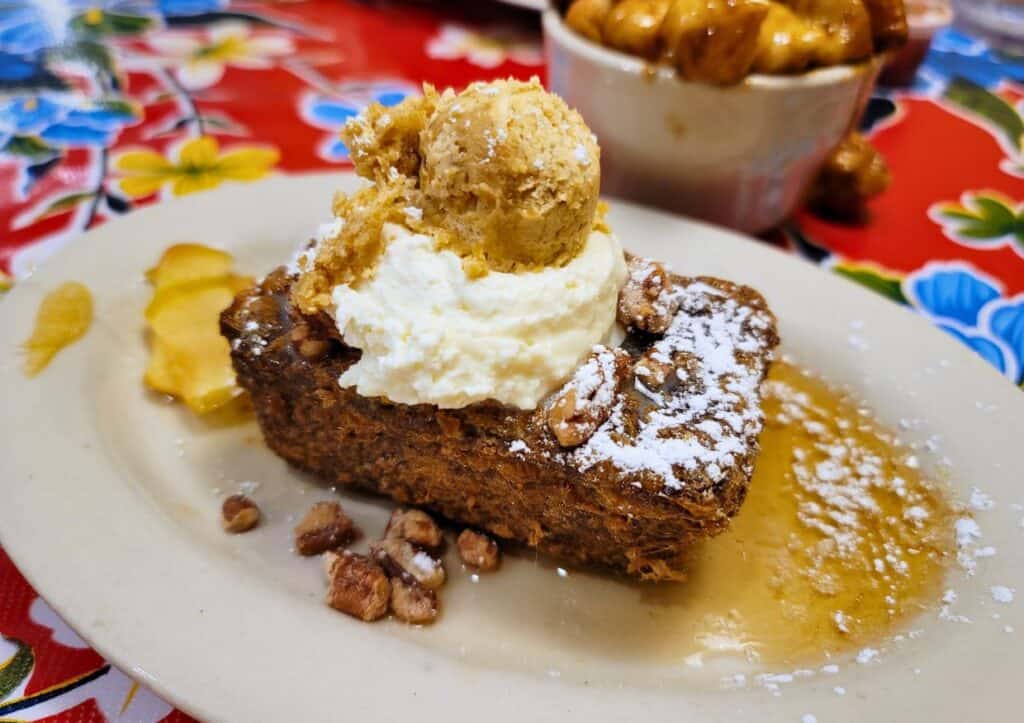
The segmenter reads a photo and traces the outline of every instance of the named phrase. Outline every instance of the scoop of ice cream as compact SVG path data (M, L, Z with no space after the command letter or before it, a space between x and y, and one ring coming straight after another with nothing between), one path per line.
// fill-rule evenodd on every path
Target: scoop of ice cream
M472 279L465 273L460 256L448 250L438 251L432 238L394 223L383 227L387 243L374 276L359 283L338 285L333 289L334 319L346 342L362 350L361 358L341 375L340 384L355 387L362 396L383 396L395 402L410 404L431 403L443 408L456 408L489 399L525 409L533 409L542 398L563 383L596 343L616 342L616 298L627 273L622 249L611 234L591 232L580 253L563 266L519 273L494 272Z
M421 134L419 180L425 208L444 231L442 245L461 255L483 261L489 269L504 271L534 269L563 264L579 253L592 229L600 185L600 157L596 140L579 115L557 96L547 93L535 78L529 82L505 81L472 84L460 94L442 94Z

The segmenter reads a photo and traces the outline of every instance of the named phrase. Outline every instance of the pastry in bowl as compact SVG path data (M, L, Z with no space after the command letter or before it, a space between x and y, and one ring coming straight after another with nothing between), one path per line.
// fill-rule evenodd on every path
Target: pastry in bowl
M780 224L800 205L823 164L851 128L855 128L886 57L905 41L907 26L902 0L576 0L551 6L543 16L549 87L579 111L598 137L607 158L602 170L603 193L661 207L749 233L762 233Z
M335 217L295 259L238 296L221 318L240 384L252 397L266 441L281 457L328 482L380 493L580 565L607 568L648 580L685 578L687 549L695 542L724 530L743 502L756 458L761 427L760 388L777 342L774 317L757 291L719 279L676 276L655 262L626 255L605 225L599 200L600 150L581 118L536 82L501 81L438 94L431 90L394 108L372 107L343 131L357 170L371 184L334 200Z

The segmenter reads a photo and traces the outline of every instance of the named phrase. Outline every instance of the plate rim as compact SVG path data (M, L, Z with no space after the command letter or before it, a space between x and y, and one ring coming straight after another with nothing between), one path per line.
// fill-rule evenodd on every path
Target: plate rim
M8 554L38 593L103 656L146 684L180 708L206 720L225 720L214 707L200 701L182 688L197 683L188 676L171 681L165 674L152 674L128 658L139 658L129 653L125 646L141 649L141 644L124 642L123 637L127 630L114 630L123 620L105 621L86 620L61 586L60 573L70 573L67 562L57 566L51 565L52 558L33 549L33 543L39 543L39 532L32 538L27 526L12 515L13 506L0 506L0 540ZM126 233L128 228L169 216L191 206L216 207L220 200L254 197L309 183L316 185L352 178L352 174L332 172L277 177L256 184L221 188L196 197L169 200L140 209L124 219L106 224L79 237L73 244L48 262L29 281L17 285L0 306L0 320L8 322L0 326L15 328L8 323L35 311L34 306L28 308L36 296L36 287L66 275L66 267L86 255L85 247L115 242L110 240ZM1024 422L1024 401L1011 383L960 344L945 335L926 320L907 309L900 309L891 302L781 250L755 241L738 233L693 220L636 207L619 200L613 200L613 213L620 207L632 213L649 214L719 238L730 237L732 243L741 242L757 263L758 259L785 259L783 265L793 264L830 281L826 285L839 285L841 295L855 294L859 303L879 309L888 308L882 315L903 314L901 325L915 317L913 335L928 340L930 347L940 343L946 355L972 370L971 375L984 386L1007 393L1011 417ZM372 627L357 624L348 628L353 636L372 640L374 645L419 664L431 665L430 661L409 652L408 646L375 634ZM25 385L18 366L14 343L0 353L0 394L7 394L19 384ZM552 696L550 681L539 681L525 674L512 674L516 679L516 689L532 691L540 702ZM194 548L182 547L201 574L199 580L205 583L209 575L219 573L223 567L203 558L198 548ZM598 715L611 713L606 700L599 701L576 695L574 714ZM0 436L0 456L9 461L16 456L15 442L18 437L9 429ZM86 352L72 348L63 353L69 358L55 361L68 373L87 376L85 369L75 370L71 363ZM22 489L14 499L33 499L36 506L47 502L58 503L51 491L26 493ZM158 541L166 542L182 535L180 530L158 528L153 531ZM275 614L285 620L291 597L267 603L273 605ZM494 687L493 672L472 673L473 678L489 689ZM419 688L421 703L443 704L443 696L431 695L426 688ZM16 474L11 474L9 483L0 478L0 490L11 490ZM31 467L23 460L13 468L31 476ZM388 692L379 690L370 681L364 692L375 695ZM141 634L145 631L133 620L132 634ZM243 581L242 592L252 592L251 582ZM507 701L518 699L506 689L504 696ZM264 720L253 708L251 720ZM457 672L459 665L441 666ZM622 700L629 701L632 695L624 694ZM452 720L461 720L460 715L452 715ZM15 393L10 396L16 399L22 395ZM82 548L93 549L87 542ZM218 608L218 614L223 615L225 611ZM507 680L510 673L501 673ZM537 720L547 720L542 714ZM178 622L189 619L177 617Z

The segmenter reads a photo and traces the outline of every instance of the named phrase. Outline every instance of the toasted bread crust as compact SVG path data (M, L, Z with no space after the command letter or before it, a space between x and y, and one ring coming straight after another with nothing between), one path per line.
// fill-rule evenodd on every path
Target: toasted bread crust
M562 448L546 424L546 403L533 410L519 410L489 401L454 410L440 410L432 405L399 405L380 398L367 398L338 384L339 375L360 357L360 351L346 346L329 316L305 317L288 301L292 279L283 268L271 273L260 285L239 295L221 319L222 332L230 342L239 384L250 392L267 445L284 459L331 484L351 486L434 511L450 519L535 548L573 564L606 568L647 580L685 579L686 552L694 543L723 531L744 500L758 450L757 438L761 428L757 390L740 404L756 411L736 434L729 465L710 474L706 469L675 469L681 484L668 485L648 470L624 470L611 459L590 458L582 465L576 452ZM715 298L756 315L760 324L742 329L754 351L737 355L759 384L767 372L778 339L773 317L758 292L719 279L672 277L681 288L699 284L716 292ZM650 398L631 390L623 395L619 422L635 428L650 411ZM635 361L656 342L655 337L632 331L623 345ZM315 356L301 354L311 340L322 341ZM680 432L695 438L703 433L696 428ZM690 394L684 383L675 394ZM253 344L251 328L260 336Z

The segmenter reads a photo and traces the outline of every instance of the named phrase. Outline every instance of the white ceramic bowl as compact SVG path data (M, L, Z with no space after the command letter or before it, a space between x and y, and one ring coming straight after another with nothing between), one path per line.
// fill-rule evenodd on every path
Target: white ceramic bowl
M748 232L759 232L778 224L794 209L824 158L855 122L868 98L883 60L877 57L862 64L829 67L794 76L752 75L736 86L722 87L681 80L671 68L653 68L647 61L594 44L567 27L556 9L547 9L543 19L550 88L580 112L597 136L602 149L602 192L672 210Z

